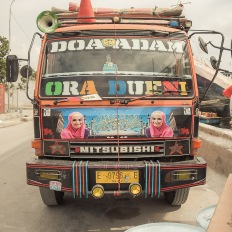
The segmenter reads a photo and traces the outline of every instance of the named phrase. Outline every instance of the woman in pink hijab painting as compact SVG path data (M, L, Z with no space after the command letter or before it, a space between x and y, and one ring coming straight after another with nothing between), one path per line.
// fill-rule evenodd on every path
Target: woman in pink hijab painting
M166 120L166 116L163 112L159 111L155 111L151 114L150 121L150 127L146 128L146 129L145 133L147 137L173 137L173 130L167 125Z
M85 126L84 118L82 114L78 112L72 112L68 117L68 123L67 127L62 130L61 133L61 138L64 139L72 139L87 138L89 135L89 131Z

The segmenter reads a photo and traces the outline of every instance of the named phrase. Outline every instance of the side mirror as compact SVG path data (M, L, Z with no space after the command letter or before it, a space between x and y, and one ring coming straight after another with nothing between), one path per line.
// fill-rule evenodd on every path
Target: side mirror
M213 56L211 57L210 58L210 62L212 67L216 70L217 68L217 64L218 62L214 56Z
M16 82L18 78L19 69L19 65L17 56L15 55L8 55L6 59L6 78L7 82Z
M26 65L22 67L20 71L20 73L22 77L27 78L27 74L28 72L28 76L29 78L32 74L32 68L30 66Z
M207 54L208 54L208 50L207 45L201 37L198 37L198 40L200 48Z

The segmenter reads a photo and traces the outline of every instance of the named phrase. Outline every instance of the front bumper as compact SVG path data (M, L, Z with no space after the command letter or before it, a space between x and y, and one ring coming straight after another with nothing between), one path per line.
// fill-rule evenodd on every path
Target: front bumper
M163 192L172 191L178 189L191 187L205 184L206 178L206 161L200 157L196 157L192 160L173 163L139 161L119 161L121 162L103 161L96 162L80 161L56 160L31 158L26 164L27 172L27 184L37 186L51 188L49 189L73 193L73 197L86 198L91 194L92 188L99 183L96 182L96 171L115 171L120 170L127 171L139 171L138 182L141 186L144 197L151 197L155 196L159 197L160 193ZM102 183L101 186L103 187L105 194L111 194L115 196L122 194L129 193L130 181L121 183L118 180L117 183ZM54 172L54 171L59 173L56 179L41 178L40 172ZM50 185L54 183L59 185L57 189L54 189L54 185Z

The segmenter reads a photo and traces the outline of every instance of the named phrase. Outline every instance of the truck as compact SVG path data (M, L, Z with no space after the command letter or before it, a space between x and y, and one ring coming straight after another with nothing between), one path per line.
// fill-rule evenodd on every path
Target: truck
M90 0L82 0L80 6L70 3L68 11L55 8L50 11L44 11L37 18L37 26L44 34L35 33L28 53L27 65L21 69L21 75L27 77L27 95L33 106L34 136L32 146L36 155L26 162L27 184L39 187L42 200L46 206L61 205L65 194L72 194L74 199L91 198L100 199L107 195L111 197L154 198L164 197L169 205L181 205L186 202L191 187L202 185L206 183L207 162L197 154L201 145L201 141L198 137L199 115L199 94L189 33L192 22L182 15L183 4L170 8L132 8L126 9L92 8ZM35 82L34 97L28 95L28 84L31 73L30 60L32 46L36 35L42 40ZM17 55L8 55L7 60L7 82L17 81L19 66ZM203 47L205 43L200 40Z

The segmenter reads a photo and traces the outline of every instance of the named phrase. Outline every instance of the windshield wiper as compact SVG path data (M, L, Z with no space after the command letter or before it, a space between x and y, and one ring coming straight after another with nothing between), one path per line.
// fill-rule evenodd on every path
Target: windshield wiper
M75 97L69 97L55 100L54 103L54 105L57 105L58 103L65 102L78 102L82 103L84 101L98 101L103 99L97 94L90 94L92 95L87 95Z
M69 102L69 98L64 98L56 100L53 102L55 106L56 105L59 103L64 102Z
M59 77L65 77L74 75L69 73L63 74L65 73L61 73L57 74L45 74L44 73L43 78L48 78L46 79L50 78Z
M131 100L132 99L110 99L110 104L113 104L118 103L127 105Z
M153 33L153 31L147 30L117 30L117 35L127 35L131 36L138 35L149 35ZM89 30L87 31L80 31L80 34L78 35L97 35L106 36L115 35L115 31L113 30ZM156 31L160 33L163 31ZM164 32L162 33L166 33L168 32Z
M167 90L159 91L157 90L155 91L156 93L143 96L129 99L126 101L131 102L139 100L146 99L151 97L162 96L161 94L160 96L160 92L162 94L168 93L172 93L172 95L170 96L172 96L176 93L183 93L183 92L187 93L191 93L191 91L174 90Z

